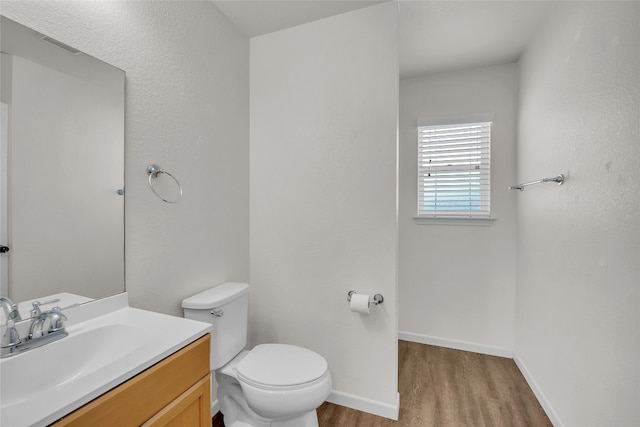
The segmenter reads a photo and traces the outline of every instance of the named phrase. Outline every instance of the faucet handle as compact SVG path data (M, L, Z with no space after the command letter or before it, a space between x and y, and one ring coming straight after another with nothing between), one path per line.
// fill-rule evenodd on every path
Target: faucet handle
M35 318L40 316L41 315L41 311L40 307L41 303L39 301L35 301L31 303L33 308L30 311L31 318Z
M58 306L55 307L53 307L50 311L49 309L48 313L60 315L64 320L68 320L65 314L62 312L64 309ZM65 309L68 308L67 306Z
M64 321L69 319L62 313L62 309L59 307L55 307L50 310L42 314L50 318L50 323L48 333L56 332L65 329Z

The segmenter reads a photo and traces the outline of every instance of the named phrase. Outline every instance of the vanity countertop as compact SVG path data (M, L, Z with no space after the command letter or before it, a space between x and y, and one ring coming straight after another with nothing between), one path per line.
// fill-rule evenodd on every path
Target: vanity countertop
M124 293L115 296L87 303L66 311L68 336L58 341L0 360L0 423L3 427L46 426L141 372L212 330L210 324L128 307L128 295Z

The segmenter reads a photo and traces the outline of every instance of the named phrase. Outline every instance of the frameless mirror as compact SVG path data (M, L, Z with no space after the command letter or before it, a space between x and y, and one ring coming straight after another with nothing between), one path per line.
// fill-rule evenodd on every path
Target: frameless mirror
M1 62L2 146L0 162L0 184L2 205L0 210L1 244L10 250L0 254L2 287L0 294L10 297L14 302L44 298L59 294L79 296L74 300L61 302L78 302L110 296L124 291L124 93L125 75L123 71L2 16L1 21Z

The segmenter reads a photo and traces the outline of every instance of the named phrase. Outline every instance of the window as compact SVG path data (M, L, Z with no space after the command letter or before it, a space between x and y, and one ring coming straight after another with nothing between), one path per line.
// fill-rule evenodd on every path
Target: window
M419 119L418 127L418 218L488 218L490 214L490 150L492 114L478 114L442 119Z

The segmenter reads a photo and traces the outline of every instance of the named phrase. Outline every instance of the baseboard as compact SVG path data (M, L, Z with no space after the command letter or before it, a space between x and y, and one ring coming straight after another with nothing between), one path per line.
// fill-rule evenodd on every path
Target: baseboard
M336 391L332 391L327 399L328 402L358 410L387 418L397 421L399 416L399 403L400 395L397 393L395 405L391 405L375 401L346 393ZM220 411L220 407L217 398L211 405L211 415L214 416Z
M399 331L398 334L398 338L402 340L437 346L478 353L495 356L509 358L513 358L513 350L505 348L463 341L442 338L408 332Z
M442 338L407 332L399 332L397 337L401 340L467 351L513 359L531 389L554 427L564 427L564 425L537 384L524 363L513 350L504 348Z
M376 415L398 421L400 396L398 392L396 396L396 400L394 404L389 404L338 391L332 391L327 399L328 402Z
M564 427L564 425L554 410L546 397L538 385L524 363L514 351L513 359L531 389L554 427Z

